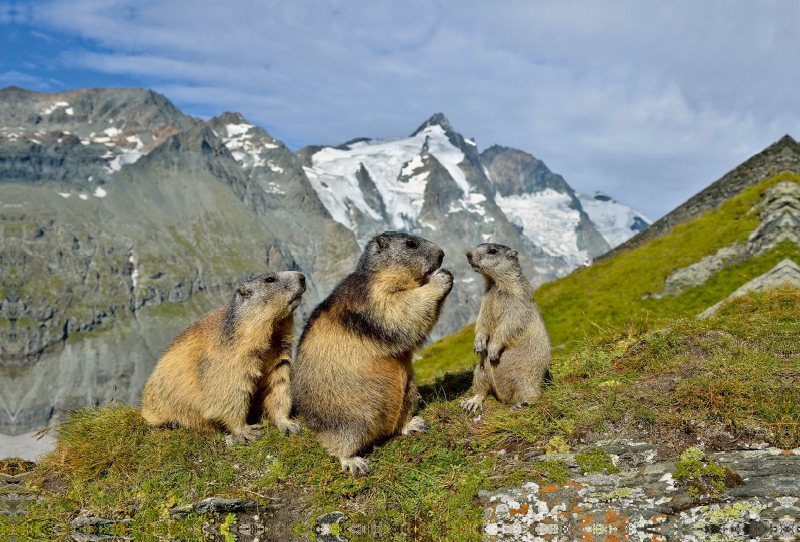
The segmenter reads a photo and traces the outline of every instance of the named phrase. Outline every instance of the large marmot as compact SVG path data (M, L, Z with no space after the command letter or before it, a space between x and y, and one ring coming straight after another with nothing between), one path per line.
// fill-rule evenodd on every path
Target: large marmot
M291 408L290 373L293 338L293 312L297 307L305 290L305 276L297 272L280 272L261 275L239 286L228 304L205 315L179 335L164 352L144 388L141 407L143 418L152 425L178 424L182 426L208 429L225 427L237 441L244 443L259 437L258 424L249 425L247 418L250 413L266 414L284 434L300 432L301 426L289 417Z
M551 348L549 336L534 299L534 290L523 274L515 250L500 244L484 243L467 252L467 258L473 269L484 276L486 284L481 306L475 327L474 351L480 355L480 360L475 369L473 383L474 397L461 403L461 407L469 412L480 410L487 394L493 394L499 401L517 408L534 400L540 395L540 387L551 360Z
M355 455L394 435L428 431L428 425L421 417L413 415L419 400L412 363L412 354L423 342L437 321L442 305L453 284L452 273L443 269L438 270L445 254L438 246L420 237L396 232L385 232L371 240L366 246L354 272L337 285L328 298L315 308L302 333L293 370L292 383L293 405L328 452L339 459L343 470L348 470L355 476L369 473L369 461Z

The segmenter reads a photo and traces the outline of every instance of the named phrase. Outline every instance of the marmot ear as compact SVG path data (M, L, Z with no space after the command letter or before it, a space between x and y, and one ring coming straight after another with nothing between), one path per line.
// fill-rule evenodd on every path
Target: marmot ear
M389 238L386 237L382 235L379 235L376 240L378 246L380 250L384 250L389 247L390 242Z
M519 253L515 250L512 250L506 254L509 259L513 259L517 258L518 254Z
M237 292L241 297L245 299L249 298L252 293L252 291L244 286L240 286L237 290Z

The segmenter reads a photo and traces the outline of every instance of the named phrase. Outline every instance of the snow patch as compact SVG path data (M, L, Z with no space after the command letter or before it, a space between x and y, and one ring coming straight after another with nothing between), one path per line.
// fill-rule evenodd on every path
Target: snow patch
M59 108L66 107L70 107L68 102L59 101L44 109L41 112L42 115L49 115L56 111Z
M255 125L247 124L229 124L225 127L227 133L229 137L233 137L245 134L247 132Z
M267 193L281 195L285 195L285 192L274 182L268 182L264 188L264 191Z
M65 199L70 197L70 193L58 192L56 193Z
M134 288L137 286L139 273L137 268L135 264L134 256L132 254L129 258L129 262L131 263L133 268L132 269L131 275L132 285Z
M136 151L122 153L117 155L112 159L110 160L109 165L104 168L109 174L120 170L123 165L133 164L144 155L140 152Z
M267 167L274 172L282 173L284 171L281 167L274 164L270 161L268 162L267 163Z
M601 192L593 192L591 193L576 193L582 207L596 227L612 248L624 242L653 222L648 217L628 206L620 203Z
M78 197L83 200L88 200L88 195L86 194L79 194Z
M110 137L115 137L121 134L122 132L123 131L115 127L111 127L103 130L103 133L107 134Z
M580 215L577 210L570 208L571 200L570 196L548 188L544 191L516 196L503 197L498 194L496 198L497 204L512 223L522 226L524 235L544 250L550 256L563 258L574 269L588 259L588 254L577 247L577 228L580 222Z
M106 197L107 193L103 188L99 187L98 186L95 190L93 195L96 197L101 198Z
M74 110L72 107L68 107L70 108L65 109L65 113L70 116L71 116L74 114Z
M144 145L139 136L137 135L134 135L126 137L126 141L130 142L135 144L135 150L140 150L142 149Z

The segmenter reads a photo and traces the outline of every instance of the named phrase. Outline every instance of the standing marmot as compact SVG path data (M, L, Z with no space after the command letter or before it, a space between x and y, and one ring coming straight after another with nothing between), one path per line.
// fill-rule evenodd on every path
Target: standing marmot
M517 408L537 398L540 393L540 386L551 362L551 348L549 336L534 299L534 291L528 280L523 275L516 251L500 244L484 243L467 252L467 258L473 269L485 277L486 285L475 329L474 351L480 355L480 360L474 371L473 389L476 395L460 404L463 409L470 412L480 410L487 394L492 393L499 401Z
M141 407L143 418L152 425L178 424L183 426L209 429L225 426L234 438L243 443L259 437L258 424L247 425L248 414L255 410L267 415L282 433L299 433L300 425L289 417L291 406L290 384L293 314L305 290L305 276L297 272L282 272L262 275L239 286L228 304L207 314L180 334L164 352L144 388Z
M292 377L293 404L328 452L339 459L343 470L350 470L355 477L369 472L369 460L354 455L393 435L428 431L428 424L419 416L412 417L419 400L412 363L412 354L423 342L437 320L444 301L452 287L453 279L450 271L439 269L445 254L438 246L420 237L396 232L383 232L367 244L354 272L337 285L329 296L313 312L301 336Z

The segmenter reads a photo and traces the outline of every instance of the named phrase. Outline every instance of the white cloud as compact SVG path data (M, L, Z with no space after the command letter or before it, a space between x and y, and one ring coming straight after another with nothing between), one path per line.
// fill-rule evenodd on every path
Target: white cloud
M98 47L65 51L60 59L65 65L136 78L164 93L190 113L236 110L290 144L337 143L359 136L405 136L433 112L442 110L466 137L476 136L480 148L496 143L520 148L542 159L579 190L602 190L656 218L789 131L800 138L800 121L794 111L800 110L800 77L791 51L797 50L800 5L790 0L709 2L597 1L419 1L409 2L339 1L246 2L123 0L58 0L35 5L30 18L41 28L77 36Z

